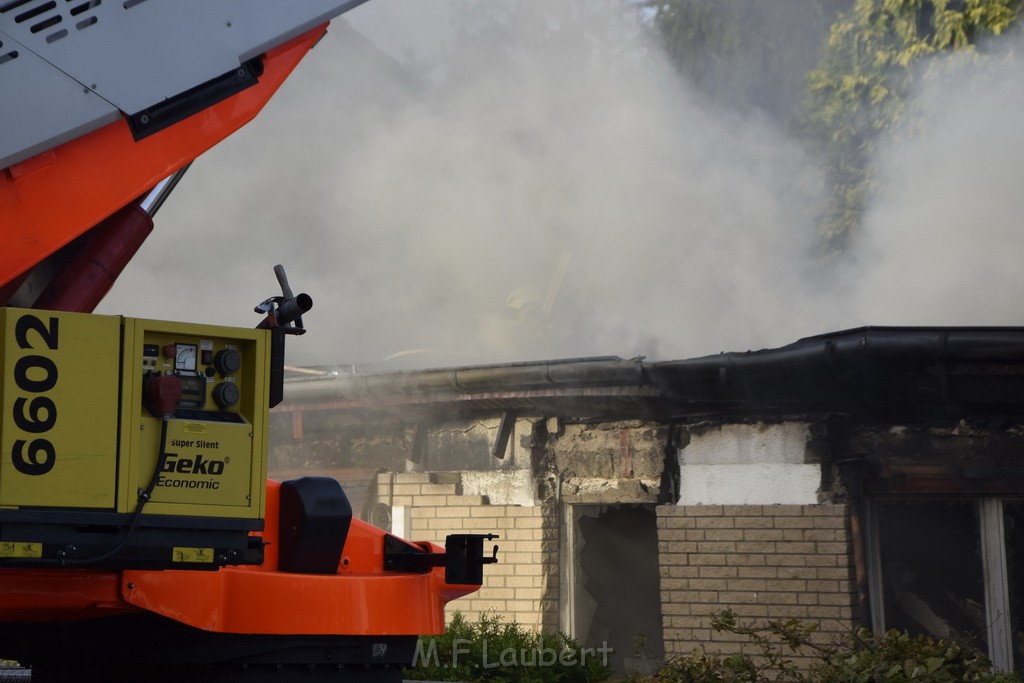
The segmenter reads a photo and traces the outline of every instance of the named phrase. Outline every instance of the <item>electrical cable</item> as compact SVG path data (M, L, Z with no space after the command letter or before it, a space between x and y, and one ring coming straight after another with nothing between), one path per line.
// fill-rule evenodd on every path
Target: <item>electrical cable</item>
M31 566L36 567L43 566L70 567L89 566L97 564L115 555L125 547L138 527L144 507L149 501L157 484L167 458L166 446L168 418L163 417L161 424L160 446L155 471L146 489L138 489L138 503L124 536L118 544L111 549L99 555L85 558L71 558L63 557L47 559L43 558L29 560L20 558L6 559L0 561L0 566L5 567Z
M156 486L167 457L166 447L168 419L165 415L162 419L159 451L155 470L147 487L138 491L138 504L122 540L112 549L100 555L89 558L58 558L58 564L63 567L91 565L96 564L113 556L119 552L125 547L137 528L144 508L149 501Z

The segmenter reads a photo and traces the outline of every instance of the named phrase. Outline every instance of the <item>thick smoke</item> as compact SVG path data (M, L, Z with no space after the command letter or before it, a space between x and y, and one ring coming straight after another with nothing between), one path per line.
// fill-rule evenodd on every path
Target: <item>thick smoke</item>
M822 190L819 177L795 144L760 115L722 110L680 81L634 11L619 0L549 0L543 3L374 0L335 25L257 121L197 161L160 215L156 232L103 305L103 312L240 325L256 323L251 307L277 289L270 267L284 262L296 288L312 293L317 306L306 320L311 332L288 348L294 363L381 363L388 367L461 364L608 354L666 359L783 344L802 336L865 323L982 322L979 318L943 316L943 308L982 305L952 295L967 287L1010 302L1015 280L995 288L984 278L1021 278L1008 263L1018 241L1005 220L1024 194L1011 192L1014 163L1010 150L974 142L972 127L1018 135L1008 123L968 121L978 102L957 102L932 124L947 137L941 151L902 146L886 164L893 193L873 210L857 276L822 284L806 277L814 238L813 218ZM1001 89L1004 117L1012 116L1024 88ZM978 228L1001 229L1003 242L979 246ZM1006 160L1000 176L989 154ZM907 271L907 255L923 267Z
M1024 270L1019 263L1024 254L1024 233L1021 222L1024 211L1024 132L1019 123L1019 113L1024 110L1024 77L1018 48L1016 57L996 57L981 61L961 56L943 59L929 65L913 107L921 116L921 133L886 146L882 160L881 195L867 214L864 235L855 254L857 274L852 286L854 316L874 324L903 325L1024 325L1024 310L1019 299L1024 291Z

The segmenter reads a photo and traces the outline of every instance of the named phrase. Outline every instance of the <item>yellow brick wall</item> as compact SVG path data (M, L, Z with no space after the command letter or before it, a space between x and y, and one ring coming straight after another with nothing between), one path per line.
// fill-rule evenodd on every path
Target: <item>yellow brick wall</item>
M448 604L448 615L460 610L469 620L475 620L483 613L493 612L530 629L558 629L558 528L556 510L546 506L490 505L485 496L461 495L457 473L400 473L378 475L378 499L408 508L409 524L406 534L408 540L433 542L443 546L447 535L461 533L495 533L500 537L484 547L499 544L498 563L484 566L484 583L478 592Z
M704 506L660 506L657 510L663 622L666 656L685 654L702 645L713 651L736 652L747 639L712 631L709 616L712 611L731 608L745 621L761 622L794 618L821 624L817 637L824 644L854 628L855 592L849 522L844 505L774 505L734 506L708 505Z

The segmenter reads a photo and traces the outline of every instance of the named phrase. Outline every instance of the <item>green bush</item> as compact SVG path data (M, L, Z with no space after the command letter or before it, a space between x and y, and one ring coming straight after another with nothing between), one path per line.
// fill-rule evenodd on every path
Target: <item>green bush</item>
M415 662L405 672L406 679L442 681L491 681L499 683L594 683L608 678L611 673L600 653L584 649L573 639L561 633L549 634L532 632L513 622L504 622L498 615L481 615L477 622L468 622L461 613L456 613L443 636L420 637Z
M1014 674L995 672L987 658L974 647L893 630L879 636L863 628L834 643L820 644L811 641L818 625L805 623L799 620L771 621L759 626L741 624L734 612L726 610L712 614L711 625L715 631L742 635L750 640L739 654L724 655L701 648L666 662L651 680L660 683L759 683L763 681L787 681L825 683L921 682L938 683L961 681L976 681L988 683L1021 683L1021 679ZM791 656L811 658L811 665L797 666Z
M975 648L922 635L914 636L895 630L879 635L864 628L849 636L843 645L826 652L811 670L812 680L861 682L878 681L926 681L933 682L978 681L1008 683L1021 681L1017 675L993 671L988 658Z

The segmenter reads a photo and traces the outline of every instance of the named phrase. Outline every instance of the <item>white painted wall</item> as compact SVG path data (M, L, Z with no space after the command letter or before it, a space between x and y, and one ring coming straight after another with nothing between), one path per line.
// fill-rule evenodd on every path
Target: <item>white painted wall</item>
M820 468L816 465L752 464L748 465L696 465L682 468L680 505L728 505L817 504L817 490L820 484Z
M810 426L805 423L792 422L779 424L732 424L715 426L692 431L689 445L680 450L680 505L713 504L815 504L820 483L820 465L808 462L807 446L810 439Z

